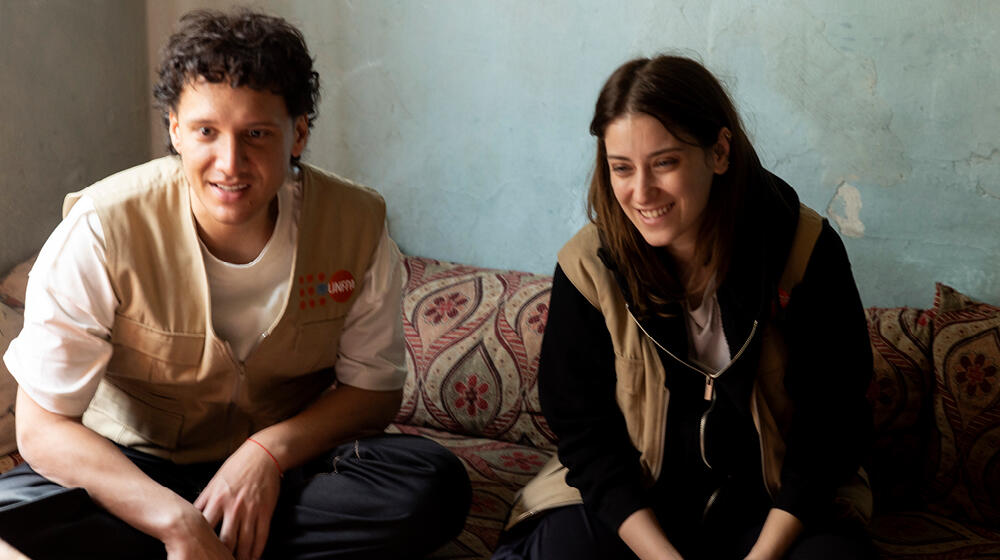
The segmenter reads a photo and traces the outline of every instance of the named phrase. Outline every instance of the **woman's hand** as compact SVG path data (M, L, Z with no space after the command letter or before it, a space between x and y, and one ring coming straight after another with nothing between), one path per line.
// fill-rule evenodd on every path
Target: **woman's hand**
M803 526L800 520L791 514L781 509L771 508L756 542L745 560L779 560L784 557L802 531Z
M219 540L239 560L256 560L263 552L267 541L271 519L280 491L280 471L271 456L257 444L247 441L227 459L195 501L194 506L201 511L209 528L215 528L221 522Z
M621 525L618 530L618 534L630 549L642 560L682 560L682 556L668 540L650 507L636 511L630 515Z

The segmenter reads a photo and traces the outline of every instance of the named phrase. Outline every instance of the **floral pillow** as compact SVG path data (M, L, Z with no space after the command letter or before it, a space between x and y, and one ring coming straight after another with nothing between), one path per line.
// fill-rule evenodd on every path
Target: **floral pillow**
M1000 523L1000 307L978 302L942 284L937 284L933 324L933 348L935 387L933 402L936 436L931 439L930 453L933 476L928 485L928 500L932 508L943 514L963 517L975 522L996 526Z
M924 473L912 466L924 464L932 416L930 404L931 386L933 382L931 359L931 344L932 314L927 310L898 307L894 308L867 308L866 312L873 355L874 372L868 395L873 411L875 438L870 476L877 505L882 509L905 509L919 504L919 489L923 487Z
M542 337L547 319L552 277L519 272L495 270L414 257L405 257L406 281L403 300L403 322L408 372L403 403L395 422L446 430L451 432L503 440L543 448L553 448L554 438L541 413L536 384L537 369Z
M930 393L929 386L932 380L931 345L932 314L928 310L901 307L897 308L870 308L866 309L874 362L874 374L868 397L873 406L875 429L880 432L889 432L906 430L920 424L926 411L923 406Z

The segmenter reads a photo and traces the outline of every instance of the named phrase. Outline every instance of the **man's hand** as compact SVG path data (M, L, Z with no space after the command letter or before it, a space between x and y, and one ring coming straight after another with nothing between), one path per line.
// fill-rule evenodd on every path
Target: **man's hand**
M219 540L239 560L255 560L262 555L267 541L270 523L280 490L280 473L276 464L266 451L248 440L227 459L195 501L194 506L201 511L210 528L217 527L221 521Z
M165 546L168 560L233 560L233 553L225 547L201 513L190 504L182 501L180 507L184 510L176 516L169 530L160 536Z
M169 560L207 559L212 560L232 560L233 556L221 542L198 509L171 490L153 481L137 467L111 442L82 425L79 418L66 417L43 408L20 388L17 395L17 433L19 449L35 470L52 481L67 487L83 487L97 503L130 525L164 542Z

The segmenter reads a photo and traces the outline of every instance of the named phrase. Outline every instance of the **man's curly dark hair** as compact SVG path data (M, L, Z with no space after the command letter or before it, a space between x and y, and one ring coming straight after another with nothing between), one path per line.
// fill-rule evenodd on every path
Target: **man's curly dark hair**
M317 115L319 96L319 75L313 68L313 61L301 32L284 19L245 9L232 11L198 10L185 14L163 50L157 80L153 92L157 109L162 111L165 123L169 121L169 112L176 109L183 87L190 82L202 78L212 83L228 82L232 87L246 86L253 89L270 91L283 97L289 114L294 118L305 115L310 129ZM168 138L167 146L171 153L177 154Z

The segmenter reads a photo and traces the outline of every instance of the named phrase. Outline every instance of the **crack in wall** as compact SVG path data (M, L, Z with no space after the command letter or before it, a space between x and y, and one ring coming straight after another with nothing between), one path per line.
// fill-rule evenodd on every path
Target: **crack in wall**
M976 183L976 191L978 195L984 198L989 198L997 200L1000 200L1000 195L996 194L986 190L980 183Z
M1000 148L994 148L989 154L985 156L975 152L972 152L969 157L968 157L958 161L965 163L971 166L992 163L994 158L998 155L1000 155Z

